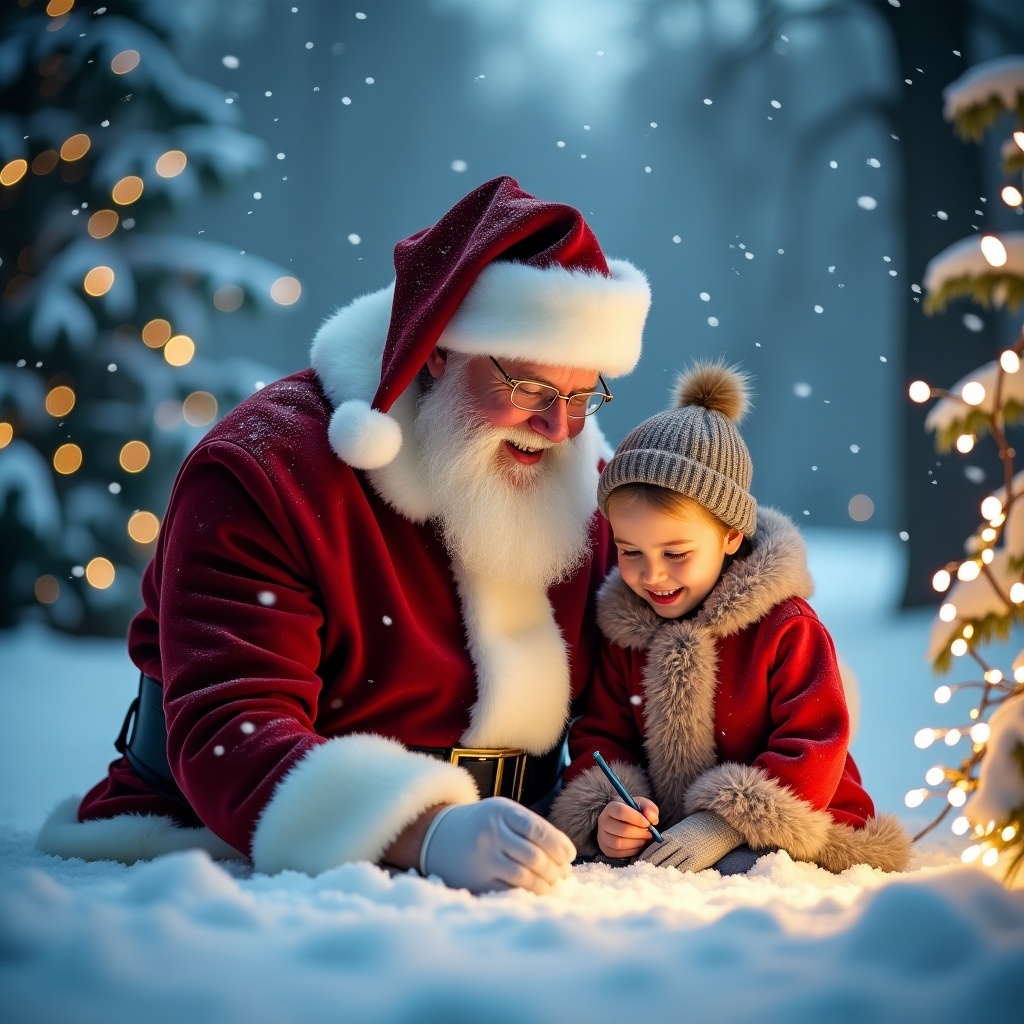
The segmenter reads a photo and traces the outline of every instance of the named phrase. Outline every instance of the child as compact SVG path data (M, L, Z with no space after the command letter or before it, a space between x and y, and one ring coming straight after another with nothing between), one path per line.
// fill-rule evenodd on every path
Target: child
M597 503L612 525L619 561L600 592L598 618L605 640L600 663L569 736L571 763L550 816L585 857L632 858L694 871L714 866L726 874L749 869L759 854L778 849L836 872L862 862L884 870L903 870L909 858L909 838L893 815L877 816L848 752L849 716L832 640L804 598L813 592L803 545L795 526L778 511L758 507L749 490L753 470L749 453L736 427L748 407L746 377L717 362L695 365L677 384L677 408L649 418L628 434L601 475ZM644 813L622 803L593 760L594 750L604 754ZM665 842L652 841L649 824L658 824Z

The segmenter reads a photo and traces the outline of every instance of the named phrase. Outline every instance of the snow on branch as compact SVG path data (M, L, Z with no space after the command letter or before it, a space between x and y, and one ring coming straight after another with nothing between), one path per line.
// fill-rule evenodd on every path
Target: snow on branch
M926 313L940 312L954 298L968 296L983 306L1005 306L1015 310L1024 300L1024 232L1001 232L997 241L1002 245L1003 254L993 242L985 242L995 236L971 236L950 245L927 264L924 276L925 297L924 308ZM993 247L986 253L987 246Z
M963 139L978 142L993 122L1004 113L1013 113L1024 122L1024 56L1009 56L986 62L971 68L944 89L944 118L952 123L957 134Z

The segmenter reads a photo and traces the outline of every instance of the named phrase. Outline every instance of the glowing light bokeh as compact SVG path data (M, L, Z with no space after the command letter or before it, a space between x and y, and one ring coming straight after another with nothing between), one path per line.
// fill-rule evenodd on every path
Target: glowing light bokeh
M141 335L144 345L154 349L160 348L167 343L173 332L170 324L166 319L157 318L148 322L142 329Z
M119 463L122 469L129 473L138 473L145 469L149 463L151 455L149 447L144 442L137 440L133 440L126 443L121 449L119 456Z
M1021 364L1020 356L1012 349L1007 349L1002 352L999 359L1000 365L1006 373L1015 373L1019 371Z
M109 267L103 266L98 266L91 269L86 275L83 281L83 288L88 295L95 297L99 297L107 293L113 285L115 277L113 270Z
M52 604L60 597L60 585L58 580L53 576L48 574L40 577L35 581L34 588L34 596L39 603L46 604Z
M75 392L67 385L60 385L50 390L45 399L45 407L50 416L61 419L73 410L76 400Z
M166 361L173 366L183 366L190 362L195 353L195 345L191 338L182 334L171 337L163 347L163 354Z
M110 66L112 71L116 74L120 75L127 74L140 64L141 57L138 51L131 49L127 49L118 53L112 58Z
M155 163L155 169L158 175L165 178L175 177L183 171L187 164L187 156L182 150L171 150L162 154Z
M7 186L12 186L21 180L27 172L28 168L28 162L24 159L18 158L7 162L0 171L0 184Z
M75 472L81 467L83 460L82 449L75 443L65 443L56 450L53 457L53 465L56 472L62 475L69 475Z
M159 520L152 512L141 510L135 512L128 520L127 531L132 540L141 544L149 544L156 540L159 532Z
M129 205L137 201L142 195L144 188L144 182L140 177L133 175L122 177L114 186L111 191L112 200L118 205Z
M281 305L290 305L299 300L301 293L301 285L297 278L287 276L276 279L271 286L270 293L272 300Z
M116 211L108 209L101 209L91 215L88 222L88 231L91 237L98 239L109 237L119 225L120 219Z
M89 584L97 589L108 589L113 583L116 575L114 565L106 557L94 557L85 568L85 577Z
M91 147L91 140L89 136L83 133L79 133L71 136L62 145L60 151L60 158L67 162L74 162L84 157Z

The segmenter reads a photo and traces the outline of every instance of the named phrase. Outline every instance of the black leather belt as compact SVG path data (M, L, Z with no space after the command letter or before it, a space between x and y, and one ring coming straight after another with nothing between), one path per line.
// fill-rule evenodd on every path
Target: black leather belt
M440 748L410 746L409 749L449 762L467 770L476 784L481 797L504 796L516 801L521 801L528 757L521 749L452 747Z

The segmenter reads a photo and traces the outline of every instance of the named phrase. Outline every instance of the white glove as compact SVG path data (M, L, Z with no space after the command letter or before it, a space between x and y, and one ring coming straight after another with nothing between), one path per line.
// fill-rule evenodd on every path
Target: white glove
M700 811L686 817L668 829L662 829L663 843L652 841L640 855L639 859L658 866L675 867L680 870L697 872L710 867L744 841L742 835L719 816L709 811Z
M471 804L444 807L430 824L421 847L419 864L422 875L438 875L447 885L476 893L519 887L539 894L547 892L553 885L569 875L576 851L569 838L543 818L518 803L504 797L490 797Z

